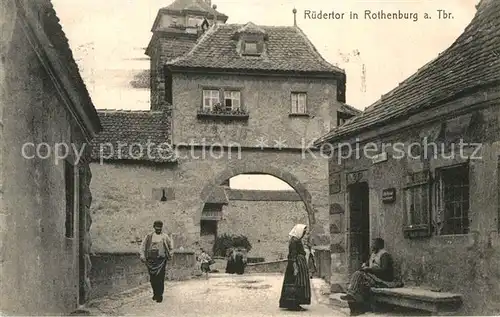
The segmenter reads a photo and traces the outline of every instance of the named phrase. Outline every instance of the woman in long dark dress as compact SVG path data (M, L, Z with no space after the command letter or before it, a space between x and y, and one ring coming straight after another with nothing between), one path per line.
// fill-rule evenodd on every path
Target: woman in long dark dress
M297 311L306 310L299 305L310 305L311 301L311 290L306 254L302 241L307 229L307 226L303 224L297 224L290 232L288 262L284 277L280 300L279 307Z
M244 274L244 272L246 265L246 258L242 250L238 248L235 252L234 255L234 269L236 274L240 275Z
M227 263L225 272L229 274L233 274L236 273L235 270L234 251L234 249L228 249L227 259Z

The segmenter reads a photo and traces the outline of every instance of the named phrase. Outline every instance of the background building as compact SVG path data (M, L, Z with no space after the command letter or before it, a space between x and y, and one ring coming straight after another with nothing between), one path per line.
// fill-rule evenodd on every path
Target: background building
M371 106L362 114L321 138L318 142L358 144L361 152L366 148L369 156L348 156L346 146L342 155L346 158L339 164L335 158L330 163L330 214L332 245L332 282L343 288L350 274L359 268L370 252L370 239L378 237L385 239L387 249L393 254L398 271L403 278L405 285L462 294L464 298L463 314L486 315L498 312L499 283L500 181L500 61L498 54L500 47L500 2L483 0L479 5L476 15L464 32L449 48ZM337 149L336 158L342 150Z
M296 221L308 222L314 230L316 244L328 244L327 159L302 150L337 123L337 112L351 116L357 111L345 105L345 73L323 59L303 32L297 26L258 26L250 22L243 24L226 24L227 17L203 1L178 1L160 10L153 27L153 36L146 52L151 58L151 111L99 111L105 129L96 140L94 159L105 164L92 163L95 181L91 186L96 193L96 237L103 246L126 249L136 248L136 243L149 229L154 218L164 219L178 246L191 247L202 245L210 249L216 233L245 233L255 247L254 256L277 257L286 252L287 234ZM243 174L269 174L289 183L296 193L237 192L228 190L230 178ZM128 154L128 145L139 142L145 150L148 139L154 144L167 143L178 150L177 156L162 155L158 152ZM120 142L127 144L119 154L109 152L109 145L99 154L99 144L112 144L115 150ZM205 18L210 26L202 25Z
M67 314L75 309L87 299L89 290L90 214L91 194L89 188L91 177L89 165L90 153L89 142L100 129L99 119L80 75L63 31L50 1L2 1L0 8L3 14L0 64L1 106L0 207L0 263L1 305L2 313L13 315ZM66 158L57 159L54 152L56 143L67 144L70 150ZM71 149L82 150L80 159Z

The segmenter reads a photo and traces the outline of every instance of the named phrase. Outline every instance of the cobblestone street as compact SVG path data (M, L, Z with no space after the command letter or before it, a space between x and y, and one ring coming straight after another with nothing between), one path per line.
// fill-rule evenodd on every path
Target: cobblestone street
M146 285L129 293L108 298L91 304L90 308L93 315L163 316L279 316L296 316L300 315L315 316L346 316L342 312L328 306L328 297L321 294L321 289L325 287L325 283L319 279L312 279L313 298L310 306L303 306L309 311L303 312L291 312L279 309L278 304L283 276L277 274L232 276L224 274L213 274L209 280L199 279L182 282L167 282L163 302L157 303L152 301L151 290Z

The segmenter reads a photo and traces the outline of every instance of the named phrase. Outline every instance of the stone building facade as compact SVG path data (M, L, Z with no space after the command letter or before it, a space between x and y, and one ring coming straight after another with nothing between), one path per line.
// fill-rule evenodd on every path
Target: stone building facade
M8 315L22 315L67 314L74 310L87 299L90 286L88 282L90 242L89 230L91 223L89 211L91 200L89 186L91 175L89 166L90 154L89 142L100 129L99 119L74 60L66 38L49 0L28 1L3 1L0 5L2 32L0 43L1 126L0 195L0 257L1 311ZM68 145L69 149L67 157L64 149L58 153L66 158L56 158L54 151L57 143Z
M327 160L310 148L312 141L330 130L337 122L337 112L351 117L358 112L345 104L345 75L343 71L325 61L298 26L258 26L250 22L243 24L226 24L227 17L202 0L178 1L160 10L153 28L153 36L146 52L151 57L151 111L136 111L106 110L99 113L105 129L96 140L92 168L98 178L92 185L102 208L116 210L102 221L102 227L96 235L104 237L106 230L123 232L119 219L133 227L128 233L124 248L135 247L133 240L147 233L154 218L164 219L178 246L191 247L203 245L203 225L214 228L230 208L227 184L230 178L242 174L268 174L287 182L300 198L318 244L329 244ZM260 214L263 222L270 220L257 204L248 201L248 214ZM288 229L279 231L280 235L287 237ZM133 223L124 219L134 213ZM148 140L151 148L149 155L146 150ZM125 144L117 153L118 143ZM134 143L135 151L127 150Z
M500 3L496 1L482 1L474 18L461 36L445 51L361 114L320 139L316 144L352 144L351 156L347 147L337 148L329 166L331 235L332 239L332 281L340 289L369 253L370 238L382 237L386 242L386 248L394 255L396 266L406 285L463 294L464 300L461 313L483 315L498 314L500 255L500 60L497 53L500 48ZM359 147L361 155L354 155Z

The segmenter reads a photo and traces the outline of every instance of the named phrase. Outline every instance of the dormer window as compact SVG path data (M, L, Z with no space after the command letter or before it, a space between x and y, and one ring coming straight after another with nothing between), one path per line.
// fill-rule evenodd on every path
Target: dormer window
M238 30L234 35L233 39L238 42L237 49L242 56L260 56L264 54L265 48L265 41L269 39L264 29L250 22L249 22Z
M245 41L244 43L243 41L243 46L242 55L256 56L260 56L263 52L263 41Z
M257 46L257 42L245 42L245 46L244 51L245 54L257 54L258 52Z

